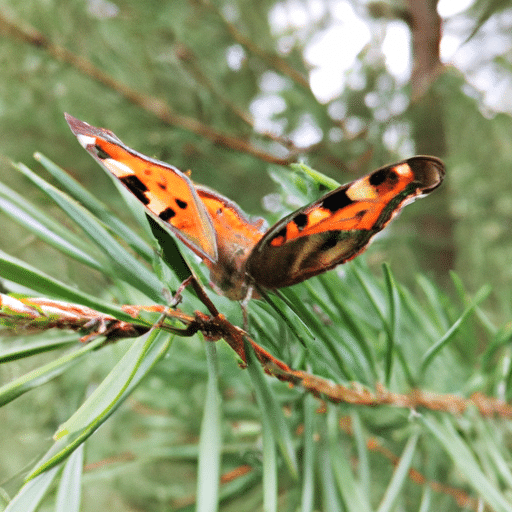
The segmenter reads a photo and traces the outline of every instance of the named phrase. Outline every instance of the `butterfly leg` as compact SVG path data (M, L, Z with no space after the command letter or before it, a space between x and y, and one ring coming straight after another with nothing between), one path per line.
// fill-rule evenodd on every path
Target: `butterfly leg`
M182 302L182 293L184 290L191 282L194 278L191 274L190 276L183 281L178 288L174 294L169 302L169 306L170 308L174 308Z
M206 306L209 311L213 316L217 316L219 312L213 303L209 298L204 290L194 275L189 275L180 285L172 297L169 303L169 307L173 308L180 304L182 300L182 296L181 295L187 286L191 285L200 301Z
M195 277L196 276L190 276L184 283L190 279L189 283L193 286L194 291L199 299L206 307L210 313L214 317L219 315L219 312L202 287Z

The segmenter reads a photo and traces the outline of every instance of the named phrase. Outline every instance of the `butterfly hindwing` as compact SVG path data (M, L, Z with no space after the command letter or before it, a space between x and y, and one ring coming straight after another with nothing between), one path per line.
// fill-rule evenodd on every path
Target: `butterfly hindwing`
M294 212L274 225L257 244L247 262L247 272L257 286L270 289L289 286L331 269L363 252L374 235L383 229L396 213L406 204L417 197L428 193L440 185L444 176L444 165L439 159L432 157L415 157L377 170L366 176L332 191L316 201Z
M257 243L263 236L265 232L265 223L262 218L251 222L237 204L213 190L203 186L195 185L198 194L212 220L217 239L218 258L216 262L204 261L210 269L210 278L220 293L232 299L243 299L247 293L247 278L245 270L246 261Z
M66 120L81 144L101 166L105 168L124 184L144 205L154 216L167 224L176 235L197 254L211 261L217 261L216 238L212 222L191 181L187 176L176 168L165 163L147 157L127 147L109 130L94 127L65 113Z

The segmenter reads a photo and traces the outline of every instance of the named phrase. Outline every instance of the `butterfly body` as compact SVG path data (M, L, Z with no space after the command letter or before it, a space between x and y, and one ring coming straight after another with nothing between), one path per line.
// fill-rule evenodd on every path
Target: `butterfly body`
M216 261L203 260L210 271L210 280L218 292L236 300L244 298L247 294L248 288L246 264L255 246L263 236L265 232L265 221L261 219L251 222L240 208L233 202L214 191L202 186L195 186L200 198L205 205L210 216L214 221L214 226L216 233L217 248L218 256Z
M210 270L211 280L217 291L234 300L244 299L252 287L271 290L292 285L331 269L363 252L375 234L382 230L404 205L418 197L427 194L439 186L443 180L445 172L443 163L435 157L419 156L379 169L349 184L342 186L287 216L266 231L263 219L251 221L236 204L211 189L195 184L183 173L174 167L145 156L127 147L109 130L93 127L66 114L66 120L81 144L98 162L118 179L142 202L148 211L166 225L192 250L201 257Z

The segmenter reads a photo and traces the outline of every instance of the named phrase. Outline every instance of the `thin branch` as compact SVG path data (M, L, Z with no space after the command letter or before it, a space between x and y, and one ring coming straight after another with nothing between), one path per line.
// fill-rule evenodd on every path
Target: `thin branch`
M478 509L478 500L471 496L466 492L459 488L449 486L437 481L429 479L416 469L412 468L409 471L409 477L411 481L420 486L429 486L433 491L450 496L456 501L458 507L471 509L477 511ZM387 448L383 446L375 437L368 438L367 445L368 450L379 453L388 459L396 467L400 463L400 458Z
M502 400L479 393L474 393L469 399L450 394L442 394L416 389L407 394L394 393L378 384L374 393L362 387L349 387L334 383L324 378L299 370L295 370L276 358L250 338L245 331L229 322L223 315L219 313L209 300L213 314L209 315L196 311L193 316L176 309L170 309L163 305L145 306L125 305L122 309L139 321L134 323L122 322L110 316L80 305L38 298L17 299L0 293L0 320L8 329L18 332L27 329L31 331L53 328L80 330L89 329L88 334L81 339L86 341L103 334L108 340L138 336L152 328L146 321L139 318L140 312L154 312L185 324L185 328L179 328L164 322L157 326L182 336L192 336L200 331L207 341L214 342L223 338L238 355L244 365L246 361L244 338L249 342L266 373L292 385L301 387L315 396L336 403L346 403L373 407L385 405L404 408L416 409L420 408L459 415L471 408L476 408L483 417L494 417L512 418L512 406Z
M17 335L28 334L45 331L52 328L67 329L79 332L84 330L88 334L82 337L80 341L87 342L98 336L105 335L108 340L131 337L137 337L148 331L151 326L139 325L133 323L121 321L109 315L106 315L88 307L61 301L42 298L16 298L0 293L0 328L0 333Z
M255 132L261 136L279 144L296 154L300 152L309 151L310 148L304 148L301 150L288 138L279 136L269 131L259 131L255 129L253 117L241 109L219 91L205 73L201 69L197 63L197 57L189 47L183 43L179 43L176 53L181 62L185 68L192 76L197 83L206 89L222 103L237 117L241 120Z
M234 40L246 49L250 53L258 57L262 60L270 67L282 74L288 77L294 82L309 92L314 99L314 97L307 79L304 75L288 64L288 62L275 53L267 52L258 46L249 38L245 36L231 23L227 20L213 2L202 0L198 0L194 2L209 10L213 11L223 23L227 30Z
M153 114L165 124L179 127L205 138L218 145L244 153L249 154L263 161L280 165L288 165L297 160L297 154L290 153L287 157L282 158L262 150L245 140L224 133L196 119L176 113L165 100L154 96L143 94L116 80L92 64L89 60L75 54L64 47L54 43L43 34L31 26L10 20L0 11L0 31L35 47L44 50L58 61L68 64L85 75L115 91L132 103Z

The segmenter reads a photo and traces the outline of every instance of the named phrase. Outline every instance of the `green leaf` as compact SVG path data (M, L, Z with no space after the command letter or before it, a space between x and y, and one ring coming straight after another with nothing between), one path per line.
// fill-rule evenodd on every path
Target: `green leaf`
M98 270L102 270L102 266L105 262L98 262L94 257L89 254L90 250L90 244L88 245L78 236L66 228L59 222L46 215L45 213L27 200L5 185L0 183L0 209L14 220L33 232L38 237L60 250L64 253L89 266Z
M441 444L446 452L450 457L460 473L465 476L468 484L479 494L481 499L488 504L490 508L496 512L512 512L512 504L506 501L503 495L489 479L484 473L474 456L471 450L447 419L442 422L437 420L430 416L424 416L420 419L424 425Z
M329 449L332 467L339 491L341 495L347 511L352 512L370 512L371 508L366 494L357 483L354 477L351 463L347 455L341 450L339 435L339 424L337 412L334 406L330 406L328 410L327 423L329 442Z
M317 183L330 190L333 190L340 187L340 183L337 181L311 168L303 163L293 163L289 166L295 171L302 172L311 178Z
M367 494L371 494L369 492L371 485L371 468L365 434L361 417L357 409L352 411L351 416L351 421L354 437L356 442L358 457L358 467L359 481L362 488L365 489Z
M276 441L272 427L271 422L264 420L262 423L262 455L263 485L263 509L268 512L278 512L278 465L276 449Z
M389 322L387 321L386 314L386 309L383 296L370 281L363 276L356 264L351 267L354 274L362 288L373 309L377 314L382 324L382 326L389 338L392 338L392 333Z
M34 512L43 498L60 468L58 466L26 483L19 491L6 508L4 512Z
M185 281L192 273L191 269L186 261L183 257L174 237L155 220L150 215L146 214L146 217L153 235L157 240L162 250L162 257L165 263L174 271L181 282Z
M490 341L481 357L482 365L485 371L490 371L495 363L494 357L499 349L509 344L512 337L512 323L508 322L501 327L495 334Z
M292 440L291 434L281 408L272 392L254 353L252 348L249 344L245 344L245 350L247 357L247 368L253 384L259 406L262 413L261 417L270 429L267 433L271 432L280 449L289 471L293 478L298 478L298 469L295 451ZM271 451L269 447L269 456L271 457ZM270 437L268 441L270 444Z
M43 295L45 297L52 297L73 303L78 303L125 321L134 321L132 317L126 313L120 308L80 291L50 276L23 262L0 251L0 275L14 282Z
M329 446L324 446L320 452L317 465L321 487L322 494L323 512L338 512L344 509L340 500L336 484L334 473L332 466L332 460Z
M255 303L256 306L267 311L273 310L285 323L286 325L303 346L307 346L309 342L313 339L313 335L308 327L305 323L295 311L291 303L289 303L283 295L279 293L273 296L263 291L259 290L265 300L265 302L260 301Z
M362 327L355 317L353 310L342 293L339 293L339 285L337 286L338 290L335 290L328 279L324 276L320 276L320 281L325 292L336 310L331 316L338 319L341 325L349 331L352 336L357 342L364 356L364 366L368 366L367 377L367 381L371 383L377 378L377 371L373 344L369 341L367 336ZM329 310L325 305L322 309L325 311Z
M115 367L87 400L59 429L54 436L58 441L26 479L31 479L53 467L59 463L81 444L115 412L153 367L167 352L171 344L172 336L162 331L152 330L135 342Z
M70 217L109 258L113 267L117 270L119 277L144 293L156 302L164 301L163 285L151 272L120 245L116 240L91 213L74 200L46 182L21 163L15 166L21 172L57 203Z
M396 500L402 491L404 486L408 479L409 473L419 436L419 434L417 433L409 437L403 452L400 457L400 461L393 474L393 476L386 490L382 502L376 512L391 512L394 508Z
M92 213L130 246L141 256L147 261L150 262L153 256L153 251L149 245L137 235L116 216L102 203L86 189L61 168L46 157L40 153L36 152L34 156L68 193L77 200L88 210Z
M0 406L4 405L30 390L38 387L66 371L88 353L95 349L105 341L100 337L85 345L83 345L80 349L72 351L49 363L33 370L7 384L0 387Z
M384 263L383 268L386 286L388 294L389 304L389 332L387 337L388 345L386 352L385 381L388 387L391 379L394 349L397 341L397 327L400 319L399 316L399 308L400 304L399 293L391 272L389 265L385 264Z
M74 451L66 462L64 466L61 478L59 483L56 500L55 512L80 512L82 476L84 453L84 445L81 445L78 449Z
M42 339L26 342L21 345L17 345L10 347L2 347L0 350L0 363L9 362L31 356L37 354L55 350L60 348L64 348L72 344L77 344L77 333L55 338L46 336Z
M440 293L433 283L424 276L421 275L417 276L417 281L428 301L434 316L431 320L437 321L440 328L443 331L447 330L449 326L449 319L445 307L444 301Z
M218 510L220 479L220 471L222 440L221 435L221 415L220 402L221 398L218 389L218 370L215 344L207 341L205 345L208 373L208 377L204 408L199 443L197 490L197 512L214 512Z
M109 414L110 410L119 406L119 402L125 393L141 366L143 360L159 333L159 330L152 330L139 338L132 344L123 357L82 405L65 423L61 425L55 434L55 438L59 439L65 435L88 429L96 428L96 424L103 419L105 415Z
M304 397L304 430L303 434L304 440L304 451L302 459L302 479L301 498L302 512L313 512L315 500L315 474L314 470L316 462L317 455L317 447L318 443L315 440L316 428L315 430L316 410L317 404L315 399L312 395L308 394Z
M434 359L444 347L452 341L464 322L470 315L476 307L479 304L488 297L491 291L490 286L483 286L476 294L473 300L465 309L461 315L448 330L443 337L439 340L431 347L427 351L423 356L420 369L421 373L425 372Z

